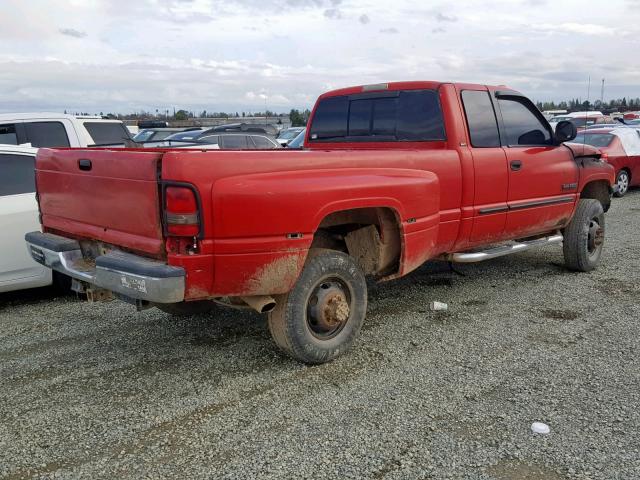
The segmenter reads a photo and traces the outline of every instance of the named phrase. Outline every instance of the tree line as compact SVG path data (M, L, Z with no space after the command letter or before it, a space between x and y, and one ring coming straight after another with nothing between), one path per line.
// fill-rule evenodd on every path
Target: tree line
M613 99L601 102L599 99L592 102L586 100L584 101L577 98L566 101L562 101L557 103L552 101L538 102L536 104L540 110L566 110L571 111L604 110L612 112L617 111L623 112L628 111L640 110L640 98L628 98L624 97L617 99Z

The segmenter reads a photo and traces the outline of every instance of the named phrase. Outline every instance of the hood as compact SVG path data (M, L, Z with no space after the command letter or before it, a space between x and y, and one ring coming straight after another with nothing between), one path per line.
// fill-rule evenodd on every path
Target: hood
M600 149L590 145L586 144L576 143L571 143L569 142L564 144L567 147L573 152L574 158L587 157L591 157L600 158L601 154Z

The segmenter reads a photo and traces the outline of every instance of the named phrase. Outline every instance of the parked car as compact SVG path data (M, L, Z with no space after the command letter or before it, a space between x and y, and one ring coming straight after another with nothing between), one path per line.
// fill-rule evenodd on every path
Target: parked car
M0 229L1 233L0 238L0 292L46 286L52 283L52 270L35 261L24 247L24 235L35 228L39 228L38 209L35 193L35 159L37 148L9 145L0 145ZM56 272L56 276L62 285L70 279Z
M612 129L587 130L578 134L574 142L590 145L599 148L604 159L615 168L617 189L614 195L618 197L624 196L630 187L640 185L640 131L622 126Z
M235 150L274 149L281 148L278 143L267 135L235 133L223 133L213 134L204 134L196 138L198 142L206 144L217 144L220 149Z
M207 133L233 132L238 133L243 132L260 133L275 137L277 133L276 128L272 125L268 124L260 125L262 124L242 123L235 123L233 124L228 124L220 125L210 128Z
M125 145L131 138L128 130L121 121L117 120L104 119L100 117L88 117L76 116L54 113L11 113L7 114L0 114L0 144L7 144L16 145L29 144L34 147L84 147L98 145Z
M291 141L296 138L301 131L305 130L304 127L291 127L293 128L284 129L279 132L276 138L276 140L280 145L285 146Z
M306 132L306 128L303 128L301 132L292 140L287 144L287 148L290 149L298 149L303 148L304 141Z
M159 128L147 128L140 130L138 134L133 137L133 140L138 143L161 141L174 134L184 132L202 130L198 127L181 128L175 127L163 127Z
M107 299L112 293L142 309L155 306L167 312L186 314L211 310L219 303L269 312L268 324L275 343L292 357L310 364L328 362L350 349L364 321L367 308L367 277L381 281L402 277L432 259L467 263L490 259L544 245L562 244L566 266L573 271L591 271L599 264L605 237L604 216L610 205L615 172L612 166L600 161L600 152L595 147L565 143L575 138L576 130L571 121L558 124L555 132L530 99L508 87L413 81L344 88L323 94L314 105L303 150L243 151L120 150L44 149L38 152L36 173L43 230L25 235L34 259L79 280L75 287Z

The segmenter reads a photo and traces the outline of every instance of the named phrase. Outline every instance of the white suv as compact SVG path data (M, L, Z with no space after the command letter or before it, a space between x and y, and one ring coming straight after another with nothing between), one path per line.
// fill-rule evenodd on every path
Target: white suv
M29 144L34 147L81 147L107 145L122 145L131 139L129 131L121 121L105 119L98 117L83 117L54 113L11 113L9 114L0 114L0 144L7 144L16 145Z

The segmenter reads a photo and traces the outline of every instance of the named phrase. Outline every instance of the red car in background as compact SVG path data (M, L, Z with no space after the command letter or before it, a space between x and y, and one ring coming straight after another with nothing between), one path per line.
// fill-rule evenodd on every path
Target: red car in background
M615 168L616 174L617 191L613 194L618 197L624 196L630 187L640 185L640 130L628 127L620 127L616 128L590 129L579 132L573 142L586 144L600 148L603 158Z

